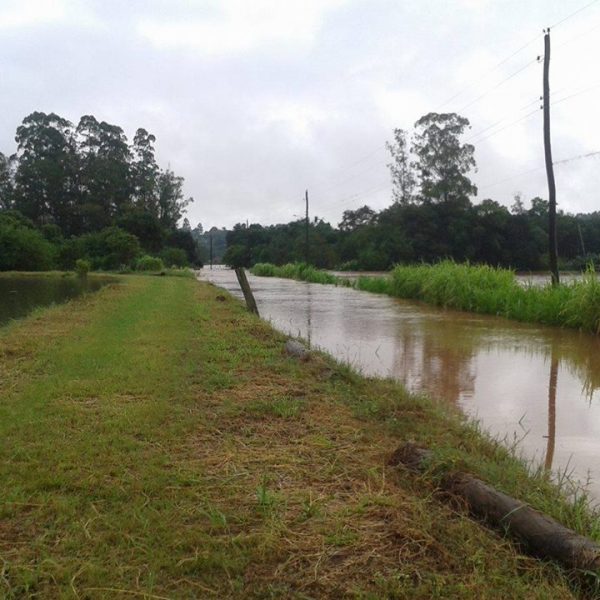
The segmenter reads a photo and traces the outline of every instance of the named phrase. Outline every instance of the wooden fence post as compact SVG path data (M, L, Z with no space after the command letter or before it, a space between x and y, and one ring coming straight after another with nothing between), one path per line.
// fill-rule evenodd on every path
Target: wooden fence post
M236 275L244 296L248 310L253 313L259 316L259 314L255 299L249 284L243 267L236 267L235 270Z

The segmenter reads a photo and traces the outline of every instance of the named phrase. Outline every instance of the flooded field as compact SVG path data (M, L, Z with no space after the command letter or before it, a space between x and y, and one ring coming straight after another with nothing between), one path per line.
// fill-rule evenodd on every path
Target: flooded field
M588 485L595 497L600 498L600 379L600 338L570 330L518 323L499 318L447 310L346 288L248 275L261 315L281 331L308 339L311 345L325 350L340 360L348 362L367 375L391 377L403 383L412 391L425 391L433 397L455 404L470 416L480 421L484 429L513 445L527 458ZM234 272L226 269L204 270L200 276L242 298Z
M37 307L61 303L71 299L85 292L92 292L97 290L116 279L109 277L94 277L80 278L75 276L47 275L0 275L0 326L13 319L22 318Z

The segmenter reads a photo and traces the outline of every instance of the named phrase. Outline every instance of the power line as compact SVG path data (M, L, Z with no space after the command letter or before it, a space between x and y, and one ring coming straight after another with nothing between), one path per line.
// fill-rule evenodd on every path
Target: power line
M546 167L540 166L524 171L520 172L486 185L477 188L479 190L486 189L506 182L543 169ZM600 155L600 150L578 155L577 155L555 161L553 161L553 165L558 165L565 164L570 162L595 156Z
M494 131L488 135L480 137L480 134L493 127L492 125L467 139L466 142L472 141L474 143L479 143L494 136L504 130L520 123L538 112L537 108L522 117ZM596 88L600 87L600 82L596 82L595 84L584 89L557 100L551 102L551 106L564 102ZM502 120L494 124L497 125L502 122ZM538 103L538 100L534 101Z
M362 192L356 193L324 206L327 208L337 207L340 204L345 204L366 198L383 189L390 184L389 179L385 184L376 186L368 189ZM544 166L539 166L512 175L483 186L478 186L479 191L493 187L501 184L544 169ZM596 156L600 156L600 150L578 155L562 159L552 162L555 166L571 162Z
M511 113L506 115L497 121L486 127L477 131L472 133L469 137L465 139L465 143L480 137L484 133L503 123L504 122L515 113ZM520 113L527 108L531 106L540 102L540 99L536 98L534 101L530 102L523 106L518 110L516 114Z
M435 112L450 102L463 94L470 86L472 82L481 80L481 78L493 72L515 56L538 40L542 36L539 34L532 39L520 47L505 58L486 71L481 73L478 77L473 78L467 83L465 87L442 103L434 108Z
M472 135L465 141L473 140L477 142L483 141L527 119L538 112L537 108L516 120L509 123L487 135L481 137L482 134L500 125L506 118L500 120ZM462 112L525 70L538 59L537 58L530 61L503 79L492 86L460 108L457 112ZM536 42L542 36L539 34L519 47L478 77L470 81L480 80L482 76L488 75L509 61L521 52ZM380 146L364 156L353 162L338 169L340 173L346 172L355 166L371 158L385 149ZM593 0L554 23L550 28L556 28L599 1ZM358 194L354 194L335 202L329 206L360 197L383 188L384 186L377 187ZM467 86L443 102L434 109L436 111L463 94L471 84L468 82ZM555 104L562 102L586 92L600 85L599 83L553 102ZM325 190L341 185L353 178L355 178L360 174L354 174L340 183L329 185ZM582 35L586 35L596 29L600 25L597 25ZM539 100L536 100L524 106L522 110ZM576 38L572 38L560 45L564 45ZM520 173L510 178L521 176ZM390 185L388 180L385 185Z
M542 34L539 34L518 48L506 57L497 63L492 67L478 76L468 81L464 88L443 102L434 109L436 111L444 106L464 93L469 86L475 81L479 81L483 77L491 73L506 63L515 56L539 40ZM551 25L551 28L555 28L562 24L584 10L599 1L597 0L592 0L592 1L583 6ZM461 108L458 112L460 112L471 104L467 104L465 107ZM506 79L508 79L520 72L518 71ZM594 27L591 31L597 27ZM527 64L523 69L526 68Z
M485 184L484 186L478 186L478 191L492 187L494 187L502 183L516 179L520 177L540 170L545 168L544 166L540 166L526 171L520 172L499 180L492 183Z
M374 163L364 168L353 172L348 176L329 183L323 187L315 186L319 191L321 193L328 191L355 179L360 176L373 171L376 164ZM364 160L362 161L358 161L352 165L350 165L342 170L341 172L347 171L361 162L365 162ZM385 148L381 148L371 155L379 154L377 153ZM376 163L379 167L381 162Z
M596 30L600 27L600 22L591 28L587 30L583 33L578 34L562 42L556 46L557 49L566 46L574 41L578 41L591 33Z
M508 128L518 124L523 121L529 118L540 111L536 108L528 113L522 117L496 130L489 134L474 140L473 143L479 143L483 141L492 137Z
M590 6L596 3L599 0L592 0L592 1L576 10L571 13L562 19L550 26L550 29L555 28L571 18L577 14L588 8Z
M579 91L557 100L552 103L552 105L557 104L575 97L587 92L600 86L600 80L592 85Z
M375 149L367 154L356 160L346 165L334 170L336 171L340 171L342 172L348 170L361 163L367 160L373 156L377 154L383 150L385 150L385 147L380 145Z
M390 182L389 178L384 182L371 187L363 191L352 194L331 202L320 205L329 208L336 207L340 205L367 197L390 186Z
M557 165L558 165L566 163L595 156L600 155L600 150L598 151L594 151L584 154L579 155L564 159L556 161L552 164Z
M527 63L519 69L508 76L493 86L489 88L484 92L471 101L466 104L456 111L460 113L471 106L486 96L486 95L495 90L530 66L533 63L537 62L537 57Z

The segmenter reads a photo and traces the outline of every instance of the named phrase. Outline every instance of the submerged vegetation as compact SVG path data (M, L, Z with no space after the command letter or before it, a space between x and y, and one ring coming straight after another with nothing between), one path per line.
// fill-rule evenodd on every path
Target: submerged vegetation
M396 266L387 276L375 277L361 276L353 284L357 289L392 296L423 301L437 306L500 316L521 321L569 327L600 334L600 281L591 267L580 280L554 287L549 284L544 286L522 285L517 281L513 271L481 265L459 264L452 261L443 261L434 265ZM327 283L349 285L347 280L302 264L279 266L258 264L251 271L256 275L286 277L319 283Z
M282 266L278 266L268 263L257 263L250 271L255 275L260 276L288 278L315 283L330 284L339 285L342 279L325 271L316 268L305 263L290 263Z
M586 595L576 575L521 554L519 548L436 495L437 480L446 469L466 469L584 534L600 540L598 522L582 495L569 502L543 472L529 473L525 466L450 409L410 393L392 381L367 379L321 354L302 364L281 354L284 338L214 287L185 278L122 276L120 284L66 305L51 308L1 329L0 428L1 594L7 597L68 597L363 598L572 598ZM407 438L436 450L430 473L420 477L385 465L390 453Z

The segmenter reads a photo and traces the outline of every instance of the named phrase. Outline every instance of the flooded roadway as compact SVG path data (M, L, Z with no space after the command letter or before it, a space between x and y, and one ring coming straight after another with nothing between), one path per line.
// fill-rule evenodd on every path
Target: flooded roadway
M366 375L393 377L412 391L423 392L458 406L468 415L480 421L484 429L511 445L518 442L517 449L525 457L581 482L589 481L588 490L600 500L600 337L570 330L520 323L494 317L440 309L422 304L340 287L248 275L261 316L286 333L303 336L311 344L352 365ZM216 268L202 270L201 277L226 289L236 296L242 298L234 271Z

